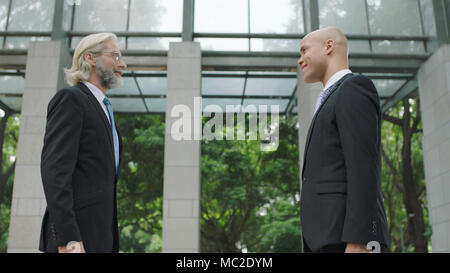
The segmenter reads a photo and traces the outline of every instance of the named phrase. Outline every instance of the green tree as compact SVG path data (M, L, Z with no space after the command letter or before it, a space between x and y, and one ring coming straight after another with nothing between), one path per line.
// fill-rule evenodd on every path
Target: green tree
M117 193L120 240L120 251L137 253L148 252L161 252L162 246L162 203L164 160L164 140L165 124L163 115L133 115L117 114L117 123L123 139L123 152L120 178L118 184Z
M0 252L6 252L7 248L8 239L11 208L12 189L14 178L15 162L15 158L17 143L17 138L19 130L19 115L9 112L7 109L0 121L0 149L1 153L0 160L0 235Z
M260 147L261 141L203 141L202 148L201 169L202 173L201 194L201 252L213 253L224 252L230 253L245 252L301 252L301 242L299 212L299 173L298 138L295 118L291 119L281 117L279 126L280 138L278 150L271 152L262 152Z
M421 120L419 99L405 98L382 116L385 121L382 128L383 182L383 189L391 239L391 252L428 252L428 244L431 234L431 230L428 219L422 150L421 146L422 138Z

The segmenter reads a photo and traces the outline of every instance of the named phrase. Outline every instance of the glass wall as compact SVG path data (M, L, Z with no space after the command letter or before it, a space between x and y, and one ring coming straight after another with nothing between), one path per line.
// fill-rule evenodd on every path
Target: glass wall
M234 51L280 51L297 52L300 39L300 34L304 33L303 10L303 1L283 0L276 1L264 0L233 0L229 1L213 0L195 0L195 17L194 32L199 34L208 33L247 34L251 37L251 34L293 34L299 37L294 39L286 39L280 38L274 39L266 38L228 38L219 37L205 38L201 37L194 39L200 42L203 50Z
M39 37L39 33L32 37L28 36L12 36L5 39L4 37L0 40L1 44L0 48L14 49L17 48L24 49L28 47L29 41L44 40L49 40L52 29L55 0L38 0L34 1L20 0L15 0L11 1L7 0L0 0L0 31L12 32L15 31L40 32L47 32L46 37Z

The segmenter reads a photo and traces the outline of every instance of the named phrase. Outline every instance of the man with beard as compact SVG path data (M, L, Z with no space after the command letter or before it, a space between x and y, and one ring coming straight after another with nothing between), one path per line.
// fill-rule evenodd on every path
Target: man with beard
M71 86L58 91L48 105L46 129L41 160L41 173L47 206L42 225L39 250L46 252L73 253L104 253L119 252L116 198L116 186L119 174L121 147L121 138L114 121L112 106L106 95L107 90L122 86L122 72L126 67L117 44L117 37L111 33L101 33L88 36L81 40L74 53L72 67L65 71L67 81Z

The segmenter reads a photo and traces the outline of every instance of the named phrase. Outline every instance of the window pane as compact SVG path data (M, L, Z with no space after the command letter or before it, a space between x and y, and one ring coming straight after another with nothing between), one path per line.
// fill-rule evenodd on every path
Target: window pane
M139 50L168 50L169 48L169 43L172 42L181 42L181 38L128 38L128 49Z
M183 1L181 0L139 0L131 1L130 20L130 31L157 32L182 32L183 5Z
M106 1L98 0L91 0L87 1L81 1L80 5L76 6L75 11L74 26L74 30L79 31L126 31L128 11L128 0L110 0Z
M0 31L4 31L6 26L7 15L8 11L9 4L9 0L0 0Z
M146 95L165 95L167 92L167 77L137 77L137 80L143 94Z
M221 0L195 0L195 20L194 26L195 32L204 32L227 33L248 33L248 2L241 0L229 0L225 1Z
M112 105L113 105L114 112L132 112L130 113L139 112L147 112L143 99L139 98L111 98L110 100Z
M3 94L21 94L23 93L24 83L24 78L20 76L0 76L0 93Z
M432 0L422 0L420 1L422 16L423 16L424 32L426 36L430 37L430 39L427 43L427 48L429 52L433 52L438 49L438 46L436 30L436 26L434 18L435 18Z
M13 110L18 111L22 110L21 109L22 99L21 97L3 97L5 98L1 98L0 101L1 101L5 104L10 108Z
M366 11L364 0L319 0L319 7L320 15L319 13L320 26L321 28L329 26L333 26L337 27L341 30L346 34L368 34Z
M370 52L369 41L354 40L350 40L349 43L350 54L351 53L368 53Z
M245 99L244 102L245 112L250 113L254 113L253 109L248 106L255 106L257 112L267 112L271 113L272 111L272 106L278 106L279 108L279 113L283 113L288 105L289 101L288 99ZM262 106L267 106L266 111L262 111L264 110L259 107Z
M4 38L2 37L0 37L0 48L3 48L3 44Z
M284 39L251 39L251 45L252 51L277 51L284 52L282 51L293 52L298 52L300 47L300 39L296 40L288 39L290 40Z
M249 48L248 39L240 38L232 39L234 38L197 38L194 40L200 42L202 51L203 50L207 50L226 51L248 51Z
M53 22L54 6L55 0L37 0L33 1L25 0L13 0L12 5L11 12L9 20L8 30L15 31L51 31Z
M417 4L416 1L394 0L367 0L368 5L371 34L398 35L422 35L421 28L421 22Z
M208 77L202 77L202 95L234 95L241 96L243 93L245 78L230 78Z
M303 18L302 0L298 0L294 1L290 0L279 0L275 1L271 0L250 0L250 22L251 26L250 28L252 33L304 33Z
M413 41L392 41L386 40L384 41L372 41L372 47L374 52L379 53L393 53L404 54L421 53L425 53L425 50L423 42Z
M241 108L241 99L231 99L211 98L203 98L202 101L203 111L206 113L210 112L214 112L215 108L214 109L213 105L217 105L218 106L222 109L223 113L227 113L227 107L228 105L228 110L232 110L229 112L239 112Z
M30 41L49 41L52 39L49 37L7 37L6 40L5 48L8 49L27 49Z
M107 95L138 95L140 94L134 79L133 77L124 77L123 80L123 85L119 88L113 89L109 91L108 91Z
M291 96L295 87L297 80L295 79L288 79L266 78L267 79L261 78L247 78L247 86L246 90L245 95L252 96Z
M393 96L396 91L407 81L403 80L373 80L374 83L377 89L378 93L380 97L389 97Z
M150 99L145 99L145 101L149 110L149 112L153 112L164 113L166 112L166 99L164 98L158 99L160 98L154 98Z

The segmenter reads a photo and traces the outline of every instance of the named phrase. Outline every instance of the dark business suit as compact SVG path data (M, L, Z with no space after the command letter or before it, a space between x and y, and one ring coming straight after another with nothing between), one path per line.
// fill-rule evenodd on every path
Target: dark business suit
M47 121L41 160L41 174L47 203L47 207L42 224L39 250L46 252L57 252L57 246L64 246L71 241L82 241L86 252L118 252L119 246L117 219L116 194L117 177L115 167L113 139L111 126L105 113L97 100L90 90L83 83L79 83L75 86L65 88L57 92L48 105ZM121 152L121 140L119 132L119 148Z
M316 252L323 252L323 248L332 245L350 243L365 245L373 240L380 243L382 247L388 245L388 236L387 225L381 189L381 113L377 91L371 80L364 76L349 74L339 80L329 95L317 111L313 119L309 130L305 149L302 176L301 211L301 220L304 244L304 248Z

